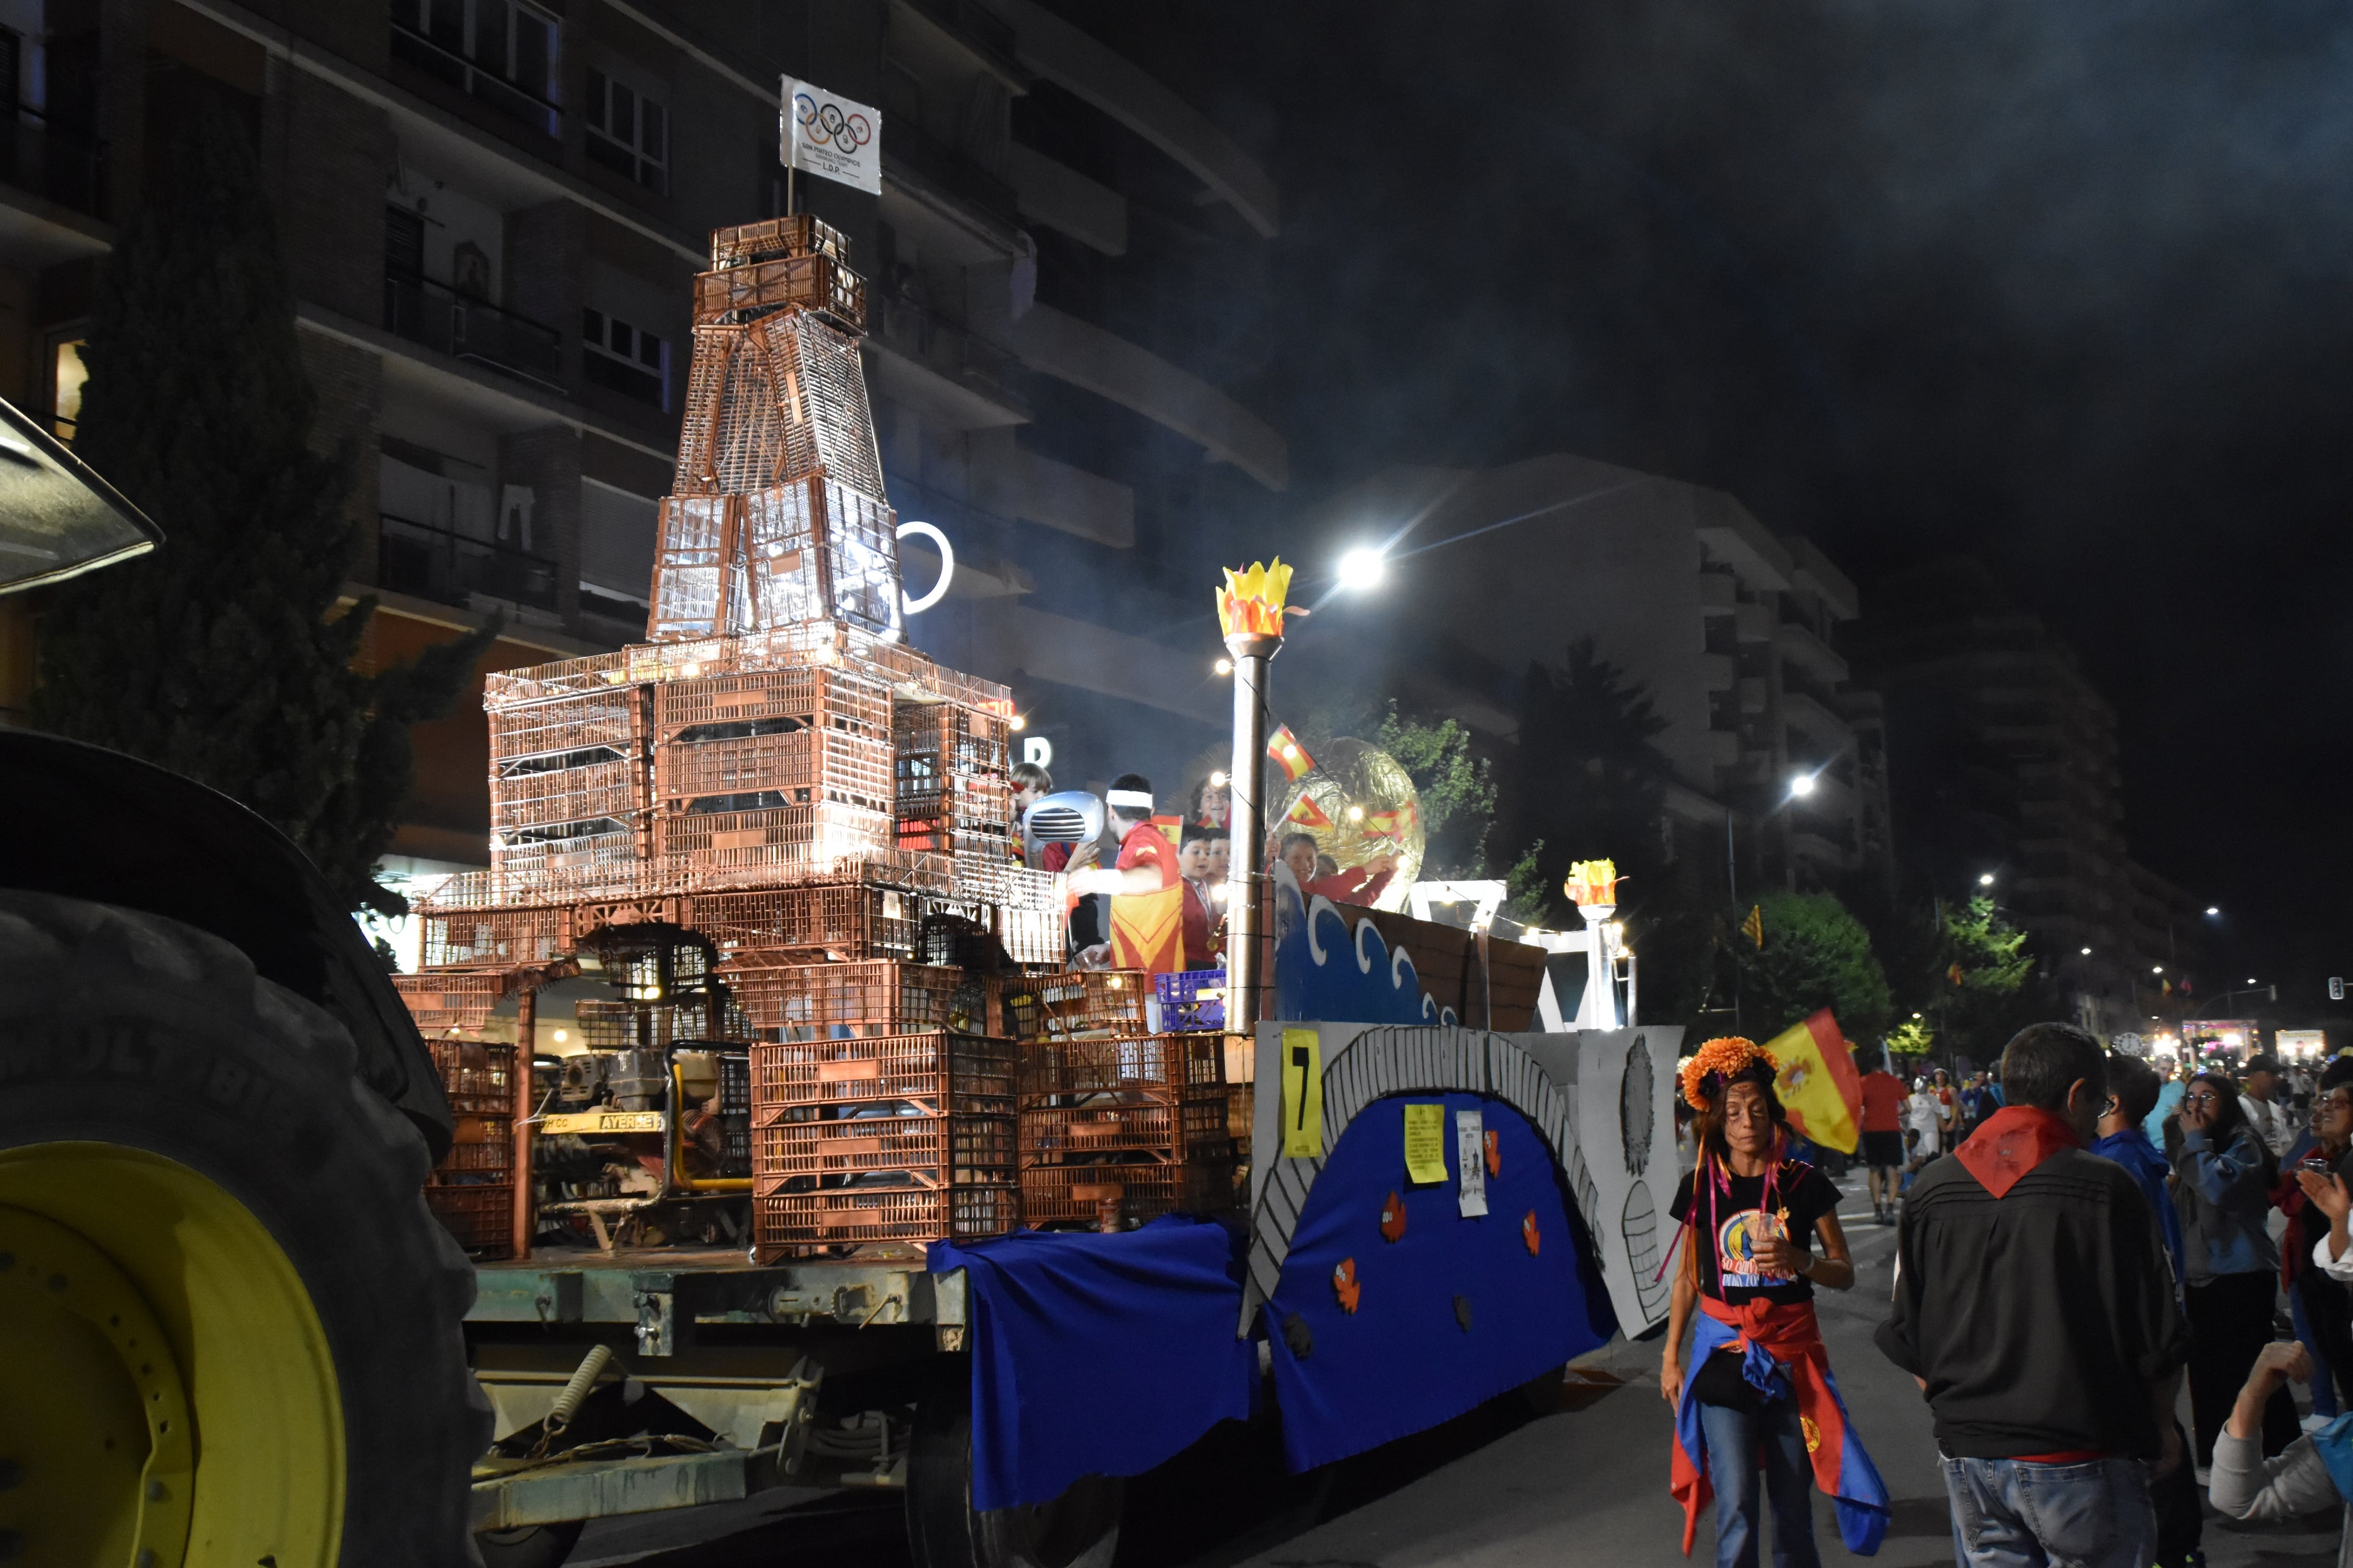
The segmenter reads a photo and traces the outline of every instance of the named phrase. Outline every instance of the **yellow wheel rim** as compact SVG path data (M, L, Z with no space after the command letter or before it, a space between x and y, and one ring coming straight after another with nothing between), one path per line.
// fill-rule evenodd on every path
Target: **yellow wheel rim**
M117 1145L75 1142L0 1150L0 1542L27 1563L137 1568L311 1568L338 1557L345 1468L341 1406L332 1358L309 1295L286 1254L248 1208L202 1173L160 1155Z

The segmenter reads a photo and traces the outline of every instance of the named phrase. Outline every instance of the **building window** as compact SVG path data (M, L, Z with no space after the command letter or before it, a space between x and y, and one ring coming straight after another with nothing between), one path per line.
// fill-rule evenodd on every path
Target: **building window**
M396 57L553 137L561 134L556 94L559 24L552 16L519 0L392 0L392 51Z
M593 68L587 73L587 100L584 115L589 132L585 147L589 159L661 195L667 192L667 114L662 103Z
M87 371L80 354L84 340L79 336L53 341L51 352L51 408L54 432L60 440L71 444L77 432Z
M664 339L590 307L583 310L584 379L667 412L670 345Z

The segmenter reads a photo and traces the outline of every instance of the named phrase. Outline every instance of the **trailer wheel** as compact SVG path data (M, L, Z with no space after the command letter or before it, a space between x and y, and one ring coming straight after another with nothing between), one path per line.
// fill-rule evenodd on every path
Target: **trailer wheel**
M1124 1483L1116 1478L1085 1477L1050 1503L980 1512L971 1506L971 1412L968 1383L960 1378L944 1379L920 1403L908 1458L907 1529L915 1568L1109 1568L1117 1547Z
M49 895L0 890L0 1462L20 1484L0 1493L0 1532L33 1561L407 1567L470 1562L468 1471L490 1438L490 1410L467 1370L459 1325L474 1288L464 1258L423 1205L427 1147L410 1121L357 1079L352 1038L325 1012L260 979L239 950L172 920Z
M473 1538L486 1568L559 1568L571 1553L585 1528L585 1521L572 1521L508 1530L480 1532Z

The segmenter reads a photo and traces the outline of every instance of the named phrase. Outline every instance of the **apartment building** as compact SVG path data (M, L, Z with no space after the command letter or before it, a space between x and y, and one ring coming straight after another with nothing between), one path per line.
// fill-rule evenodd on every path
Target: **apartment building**
M2180 1004L2168 989L2188 976L2200 985L2207 944L2202 905L2189 893L2130 858L2124 826L2115 712L2065 646L1978 562L1960 558L1931 563L1881 583L1853 639L1858 671L1882 695L1893 736L1890 784L1907 868L1948 898L1974 893L1986 875L2004 907L2034 935L2038 951L2075 1000L2078 1017L2103 1033L2147 1024L2152 1015L2176 1016Z
M294 287L324 441L353 437L364 454L352 589L383 600L368 658L394 658L503 614L489 669L600 650L643 637L659 500L675 464L692 275L707 266L708 231L799 207L845 233L871 290L866 364L892 505L947 534L959 558L947 600L910 623L910 638L953 666L1007 681L1075 783L1134 766L1174 768L1219 731L1225 700L1208 671L1215 637L1165 631L1204 603L1222 536L1201 521L1260 506L1287 481L1283 438L1220 387L1248 372L1250 258L1278 229L1276 192L1253 157L1152 68L1152 21L1102 8L1131 54L1037 0L0 0L0 77L16 84L0 163L0 391L72 433L90 281L194 94L226 94L252 124ZM487 747L480 712L419 728L419 792L394 850L425 867L485 859ZM881 109L881 195L787 173L778 161L778 79L792 75ZM23 614L6 634L12 686L25 686ZM919 591L940 567L911 539L906 574Z
M1678 860L1700 884L1721 889L1730 858L1741 889L1825 887L1892 875L1883 728L1876 698L1854 689L1838 641L1859 610L1852 583L1808 540L1776 536L1729 494L1575 456L1549 455L1488 470L1393 468L1349 488L1319 509L1316 526L1331 552L1392 540L1393 566L1377 594L1339 596L1286 658L1310 663L1317 637L1350 627L1354 674L1369 690L1399 695L1425 711L1449 713L1498 741L1514 733L1518 687L1531 663L1557 667L1570 643L1584 637L1641 688L1666 725L1655 742L1672 765L1665 825Z

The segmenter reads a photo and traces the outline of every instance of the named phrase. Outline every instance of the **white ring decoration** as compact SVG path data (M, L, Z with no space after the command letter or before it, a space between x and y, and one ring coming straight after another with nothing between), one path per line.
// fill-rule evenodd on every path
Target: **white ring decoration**
M935 545L942 558L943 564L940 575L929 591L919 599L909 596L902 590L903 613L910 616L928 610L944 597L954 576L955 563L953 548L944 532L928 521L901 521L896 530L897 538L903 541L911 532L924 536Z

